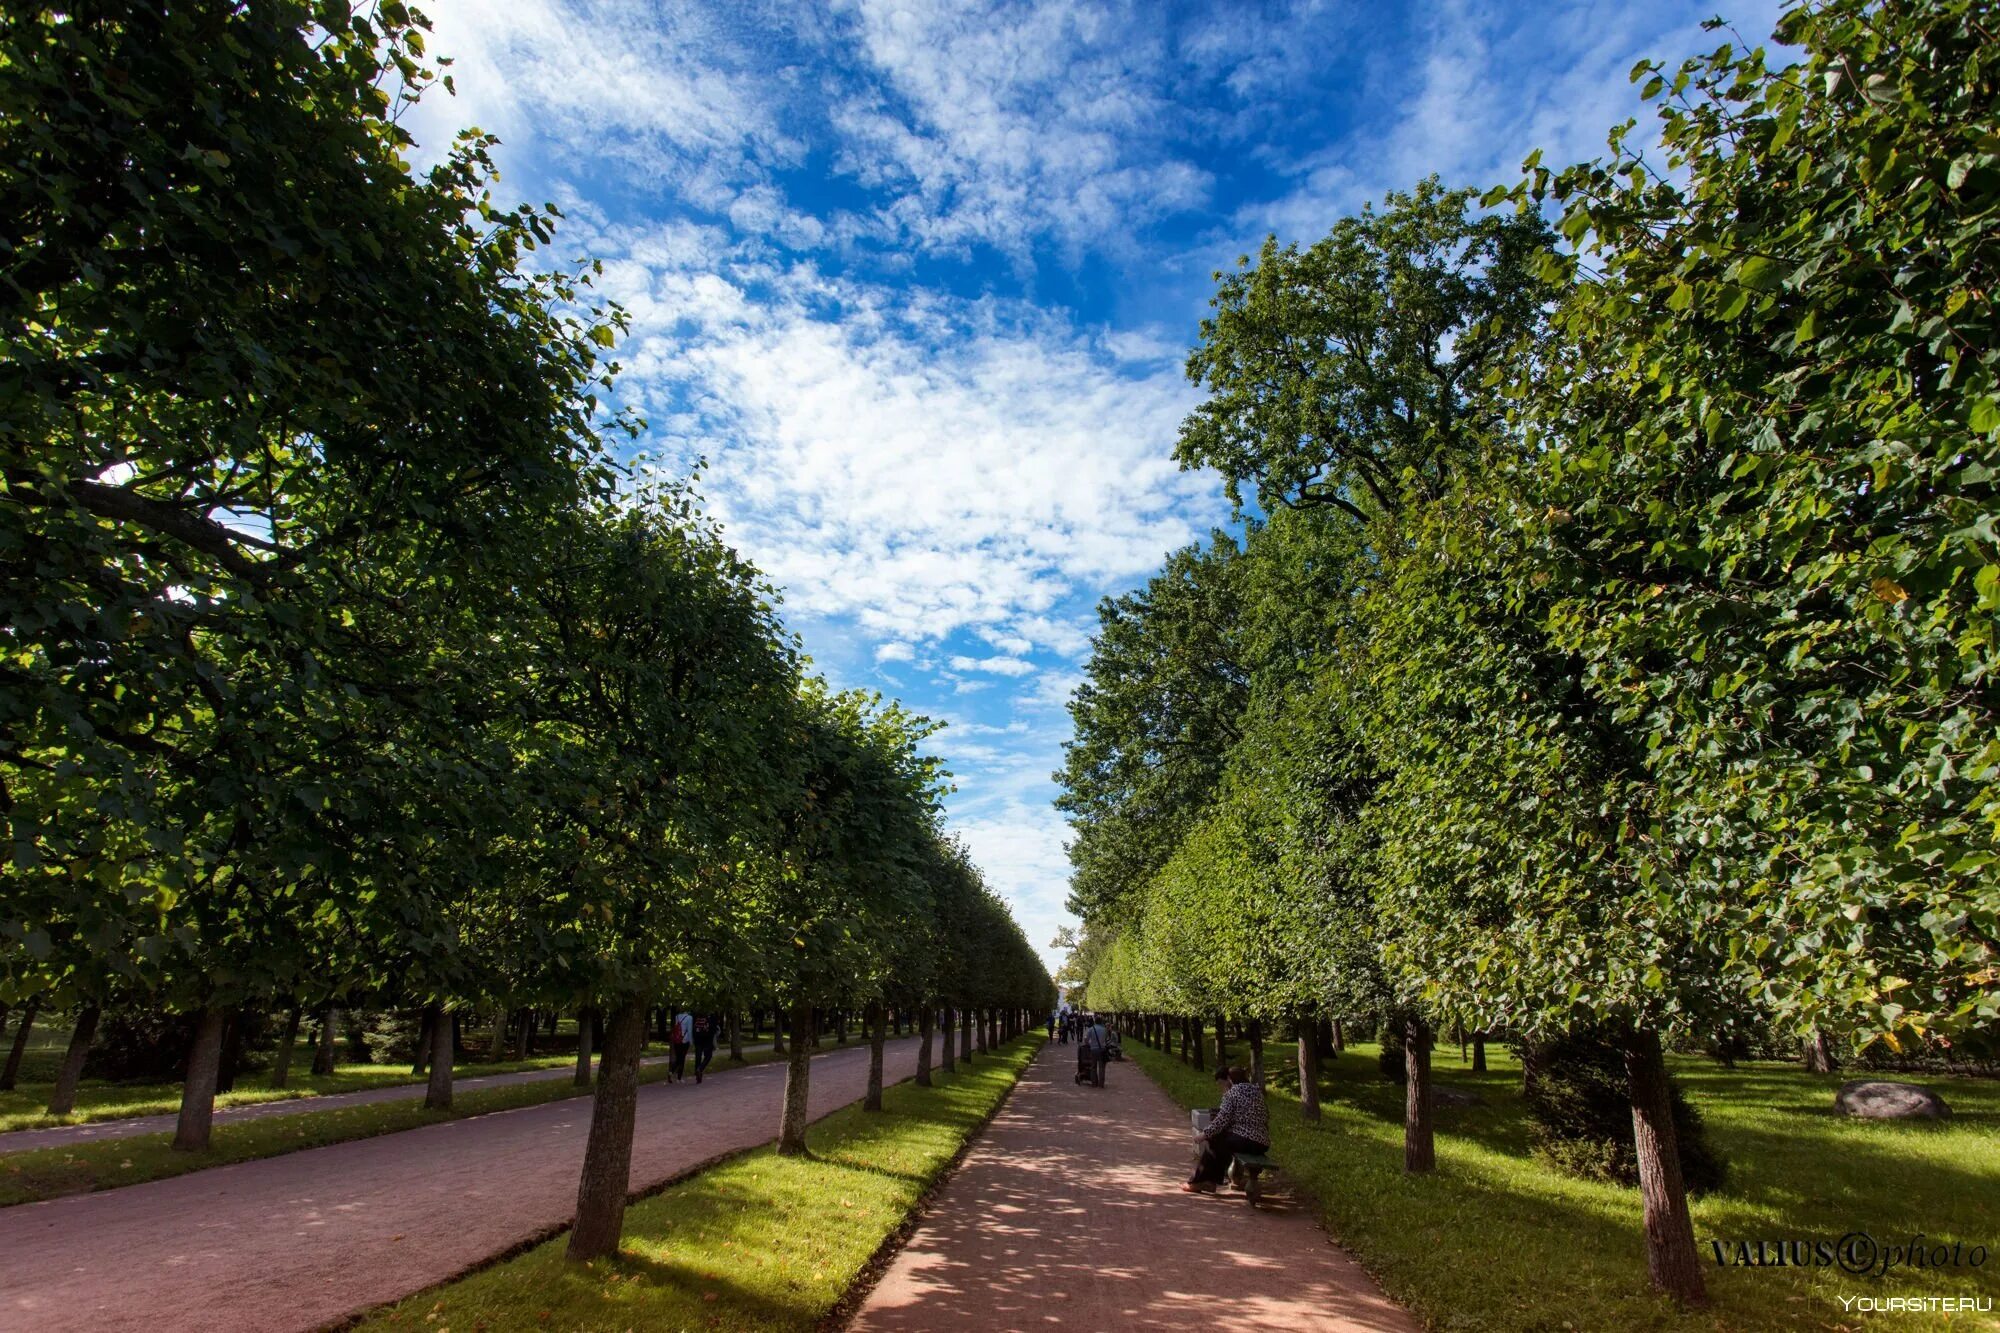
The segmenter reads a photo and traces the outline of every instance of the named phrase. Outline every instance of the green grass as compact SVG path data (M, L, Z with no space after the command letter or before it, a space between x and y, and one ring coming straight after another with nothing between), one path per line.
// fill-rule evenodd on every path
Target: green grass
M180 1097L179 1083L111 1083L92 1080L80 1084L75 1112L64 1116L49 1116L45 1111L53 1085L53 1060L47 1072L33 1070L42 1077L0 1095L0 1133L178 1112ZM415 1083L420 1097L422 1076L411 1076L408 1065L344 1064L332 1075L314 1076L295 1068L287 1088L271 1088L268 1071L244 1075L231 1092L217 1095L217 1108L314 1097ZM574 1065L574 1054L547 1056L516 1062L462 1064L456 1072L464 1078ZM310 1064L310 1052L302 1052L302 1063Z
M498 1111L542 1104L580 1095L569 1079L550 1080L456 1093L451 1109L431 1112L422 1106L420 1087L410 1099L325 1109L215 1126L210 1150L204 1153L175 1152L170 1146L172 1134L164 1133L0 1155L0 1207L166 1178L210 1167L261 1158ZM667 1076L663 1063L642 1068L641 1081L652 1082ZM773 1056L768 1048L746 1052L744 1065L767 1062ZM710 1068L717 1075L735 1067L723 1053ZM461 1071L469 1078L494 1067L470 1066ZM407 1082L407 1067L395 1071ZM842 1049L829 1043L822 1051Z
M513 1330L724 1329L813 1329L830 1313L976 1129L988 1119L1044 1040L1032 1033L923 1090L907 1082L887 1090L883 1114L847 1107L813 1126L810 1159L781 1158L769 1147L727 1159L631 1207L625 1217L623 1251L615 1258L582 1266L567 1263L561 1236L511 1259L378 1311L358 1326L373 1333L412 1328L434 1333Z
M1891 1319L1897 1329L2000 1328L1989 1315L1867 1314L1843 1310L1840 1296L2000 1296L2000 1083L1943 1076L1916 1079L1942 1092L1956 1114L1948 1124L1852 1121L1831 1111L1839 1076L1814 1076L1789 1066L1745 1062L1732 1074L1701 1060L1677 1060L1675 1074L1706 1118L1713 1143L1731 1160L1725 1190L1694 1202L1694 1227L1713 1304L1706 1312L1684 1313L1648 1290L1637 1191L1565 1177L1530 1154L1518 1065L1498 1046L1490 1050L1491 1071L1475 1076L1442 1046L1435 1063L1439 1083L1479 1090L1484 1105L1436 1111L1438 1171L1425 1179L1401 1173L1401 1089L1379 1077L1374 1046L1353 1046L1324 1073L1320 1124L1299 1119L1294 1087L1271 1089L1273 1153L1291 1179L1313 1197L1326 1227L1400 1300L1433 1329L1560 1330L1848 1329ZM1891 1245L1916 1232L1996 1249L1982 1269L1900 1274L1873 1281L1826 1269L1715 1267L1709 1240L1836 1239L1862 1229ZM1184 1106L1212 1106L1215 1090L1207 1075L1132 1040L1127 1052ZM1289 1049L1273 1045L1266 1055L1277 1066Z

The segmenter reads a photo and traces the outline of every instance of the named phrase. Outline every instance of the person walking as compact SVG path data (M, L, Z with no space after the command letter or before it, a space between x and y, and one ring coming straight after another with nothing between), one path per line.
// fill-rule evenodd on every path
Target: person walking
M1214 1192L1227 1176L1236 1155L1241 1152L1267 1153L1270 1141L1267 1110L1262 1090L1249 1081L1247 1071L1238 1066L1226 1070L1230 1084L1214 1117L1200 1134L1201 1152L1194 1173L1181 1187L1184 1192Z
M1053 1041L1055 1037L1058 1019L1055 1011L1051 1011L1046 1023L1049 1040Z
M720 1016L702 1012L692 1018L692 1042L694 1053L695 1079L698 1085L702 1083L705 1070L714 1057Z
M1106 1069L1109 1057L1109 1033L1100 1019L1093 1017L1091 1024L1082 1037L1090 1053L1093 1071L1092 1078L1093 1086L1102 1089L1105 1085Z
M690 1013L683 1011L676 1014L672 1022L669 1039L670 1053L670 1079L674 1081L685 1081L687 1055L692 1039L693 1021Z

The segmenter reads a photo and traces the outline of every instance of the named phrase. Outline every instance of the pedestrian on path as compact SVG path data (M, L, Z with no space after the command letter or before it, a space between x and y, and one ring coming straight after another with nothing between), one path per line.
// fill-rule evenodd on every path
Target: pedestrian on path
M670 1078L675 1081L685 1080L687 1056L692 1041L693 1021L690 1013L683 1011L676 1014L672 1022L669 1039L670 1053Z
M1198 1136L1201 1141L1201 1154L1192 1177L1182 1185L1183 1192L1214 1192L1225 1179L1236 1154L1241 1152L1266 1153L1269 1147L1268 1115L1262 1091L1249 1081L1247 1071L1237 1066L1225 1071L1230 1084L1214 1117Z
M1084 1041L1090 1053L1093 1070L1093 1086L1100 1088L1105 1087L1105 1077L1109 1054L1110 1041L1108 1032L1101 1019L1094 1016L1084 1036Z
M702 1082L705 1070L714 1057L720 1016L704 1013L692 1017L692 1041L695 1059L695 1078L698 1085Z

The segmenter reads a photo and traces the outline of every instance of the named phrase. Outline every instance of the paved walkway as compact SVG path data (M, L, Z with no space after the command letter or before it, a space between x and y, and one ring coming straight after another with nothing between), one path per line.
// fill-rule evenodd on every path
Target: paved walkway
M0 1133L0 1155L31 1150L121 1139L145 1134L175 1131L177 1112ZM314 1095L218 1108L213 1116L217 1126L374 1103L422 1099L426 1092L425 1082L412 1082L337 1094ZM565 1065L499 1074L453 1078L454 1094L501 1086L574 1078L574 1062ZM670 1056L660 1055L642 1060L643 1065L665 1064Z
M68 1329L278 1333L313 1329L430 1286L567 1222L572 1217L592 1101L581 1097L233 1165L110 1191L0 1209L0 1330ZM775 1062L722 1072L702 1083L653 1083L640 1088L631 1182L634 1189L650 1187L722 1154L774 1139L782 1100L784 1065ZM860 1045L825 1048L812 1064L811 1115L818 1118L862 1097L869 1051ZM885 1075L892 1082L915 1073L916 1038L888 1042Z
M1193 1166L1189 1116L1130 1062L1112 1064L1104 1090L1073 1083L1074 1046L1046 1047L855 1317L855 1331L1022 1329L1055 1325L1086 1329L1420 1330L1345 1252L1334 1246L1276 1176L1257 1211L1232 1189L1215 1196L1182 1194L1178 1188Z

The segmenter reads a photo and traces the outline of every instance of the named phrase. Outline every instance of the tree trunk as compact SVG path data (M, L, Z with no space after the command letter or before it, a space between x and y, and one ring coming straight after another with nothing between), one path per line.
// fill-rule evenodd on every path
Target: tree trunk
M526 1061L531 1055L537 1023L536 1013L531 1006L521 1010L519 1031L517 1035L515 1054L515 1062Z
M287 1021L276 1052L270 1082L271 1088L280 1089L287 1087L289 1072L302 1019L302 1006L294 1002L289 1011Z
M1649 1029L1637 1029L1627 1035L1626 1056L1641 1190L1644 1206L1644 1226L1649 1274L1653 1285L1686 1306L1704 1306L1707 1299L1688 1207L1672 1111L1669 1079L1657 1034Z
M956 1072L955 1044L955 1013L951 1005L947 1004L942 1009L941 1056L941 1069L947 1073Z
M729 1060L733 1063L742 1063L744 1059L742 1046L741 1013L732 1008L728 1018Z
M428 1085L424 1104L426 1109L439 1110L448 1109L452 1106L455 1047L453 1019L440 1002L429 1007L431 1042Z
M581 1006L578 1011L578 1043L573 1082L576 1087L590 1087L592 1080L592 1031L594 1011L590 1006Z
M806 1132L808 1117L810 1065L809 1029L813 1021L813 1006L801 1001L793 1005L792 1039L787 1068L778 1149L780 1156L807 1156Z
M228 1010L211 1004L200 1012L189 1051L176 1131L171 1147L177 1152L206 1152L210 1146L212 1122L225 1025L228 1019Z
M884 1047L887 1023L883 1007L878 1001L869 1005L866 1016L870 1046L870 1058L866 1093L863 1107L865 1111L883 1111Z
M969 1065L973 1063L974 1055L972 1032L973 1008L966 1008L959 1011L960 1033L960 1055L963 1062Z
M1217 1066L1228 1066L1227 1038L1224 1017L1218 1013L1214 1018L1215 1036L1215 1053Z
M1249 1071L1252 1083L1261 1090L1265 1081L1263 1059L1263 1031L1260 1019L1253 1018L1248 1021L1246 1040L1250 1050L1250 1062Z
M1818 1073L1834 1073L1838 1067L1831 1043L1825 1032L1819 1029L1813 1029L1805 1043L1804 1067L1807 1072Z
M38 1002L31 1001L22 1012L6 1062L4 1069L0 1071L0 1091L12 1091L16 1086L19 1070L34 1021L38 1011Z
M1404 1024L1406 1083L1405 1147L1405 1172L1413 1174L1429 1173L1435 1166L1435 1150L1432 1126L1431 1059L1432 1034L1429 1025L1419 1017L1409 1016Z
M1310 1019L1300 1018L1296 1025L1297 1064L1299 1074L1301 1115L1308 1120L1317 1120L1321 1118L1318 1088L1320 1062L1316 1026Z
M1477 1032L1472 1035L1472 1071L1476 1073L1487 1072L1488 1066L1485 1045L1485 1032Z
M565 1254L570 1261L586 1262L615 1252L620 1242L630 1176L640 1056L646 1039L647 1005L643 997L631 997L618 1004L607 1025L594 1098L591 1123L580 1179L575 1218Z
M773 1012L773 1035L772 1050L774 1055L786 1055L785 1027L785 1016L781 1008Z
M1323 1040L1322 1051L1323 1056L1340 1056L1344 1051L1345 1046L1343 1025L1340 1019L1323 1020L1320 1026Z
M90 1003L81 1010L51 1095L47 1113L52 1116L69 1115L73 1110L84 1063L101 1016L101 1007Z
M504 1061L506 1057L506 1041L508 1022L508 1011L503 1002L497 1006L485 1048L487 1061L496 1063Z
M329 1003L322 1015L311 1072L315 1076L331 1076L336 1067L336 1050L338 1023L338 1008Z
M242 1010L233 1008L229 1012L224 1028L215 1087L217 1094L232 1092L241 1063L242 1033Z
M993 1048L991 1037L993 1010L989 1007L981 1007L975 1012L974 1023L976 1031L978 1052L983 1055L989 1053Z
M411 1071L412 1078L424 1076L429 1066L434 1040L435 1008L427 1005L422 1014Z
M928 1004L920 1007L916 1020L920 1033L920 1043L915 1084L920 1087L933 1087L931 1075L934 1015Z

